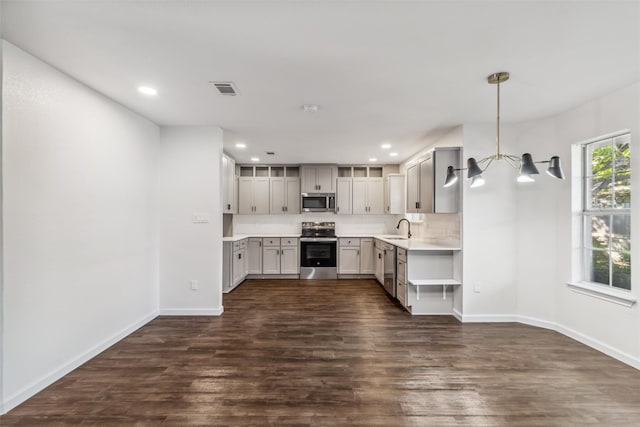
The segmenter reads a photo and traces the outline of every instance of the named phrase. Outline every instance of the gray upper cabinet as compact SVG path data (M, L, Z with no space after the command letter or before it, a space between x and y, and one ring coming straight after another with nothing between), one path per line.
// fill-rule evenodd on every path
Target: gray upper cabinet
M460 197L460 181L450 187L443 187L447 166L460 167L460 147L444 147L436 148L407 168L407 213L455 213L459 211Z
M301 191L303 193L335 193L335 183L337 176L337 166L327 166L323 165L319 166L308 166L306 165L301 167L302 182Z
M223 213L237 213L237 182L235 167L236 169L235 161L230 157L223 153L222 159L223 191Z

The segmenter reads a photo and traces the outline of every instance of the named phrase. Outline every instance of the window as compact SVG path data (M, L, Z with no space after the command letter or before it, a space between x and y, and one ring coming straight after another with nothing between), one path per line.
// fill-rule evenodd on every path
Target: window
M583 183L582 188L582 210L581 214L583 235L582 241L584 281L619 289L631 290L631 241L630 237L631 219L631 192L630 133L626 132L593 141L582 146Z

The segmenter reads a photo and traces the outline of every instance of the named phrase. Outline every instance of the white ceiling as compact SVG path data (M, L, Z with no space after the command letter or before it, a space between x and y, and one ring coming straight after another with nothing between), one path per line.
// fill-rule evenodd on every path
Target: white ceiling
M272 163L310 162L365 163L373 156L381 162L396 163L422 148L425 135L466 122L491 122L495 120L495 86L486 84L486 76L497 71L509 71L512 79L502 87L502 121L515 122L554 114L640 80L640 2L636 1L300 1L2 1L2 37L160 125L219 125L225 130L225 150L242 163L254 155ZM210 80L234 81L240 93L238 97L221 97L211 85ZM140 84L155 86L160 94L153 99L135 92ZM303 113L302 104L318 104L321 110L316 114ZM242 152L233 146L238 140L248 145ZM385 152L379 146L386 141L394 146ZM264 150L274 150L277 156L266 158ZM390 158L387 151L398 151L399 157Z

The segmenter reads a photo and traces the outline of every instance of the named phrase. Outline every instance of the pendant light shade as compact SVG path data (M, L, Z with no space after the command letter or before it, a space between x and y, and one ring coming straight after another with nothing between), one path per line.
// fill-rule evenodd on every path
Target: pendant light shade
M540 174L535 163L550 163L547 173L551 176L560 179L564 179L564 175L561 167L560 158L554 155L549 161L544 161L534 162L531 153L526 153L521 156L502 153L500 147L500 88L501 84L509 80L510 76L509 72L497 72L487 77L487 82L496 86L497 90L496 117L496 150L495 154L485 157L477 161L475 158L468 158L467 163L467 178L471 180L470 188L482 186L485 182L482 175L495 161L496 164L502 161L515 169L519 169L519 173L517 179L518 182L535 182L534 175ZM445 187L452 185L457 181L457 177L456 170L450 165L447 170L447 176L445 180Z
M530 153L526 153L522 155L521 162L520 173L517 179L518 182L534 182L535 180L531 175L540 174L534 163L532 157Z
M560 179L564 179L564 174L561 166L561 162L559 157L557 156L553 156L549 161L549 167L547 170L547 174L553 177Z
M520 173L523 175L529 175L540 174L534 163L532 157L530 153L526 153L522 155Z
M467 160L467 166L468 170L467 177L469 179L473 178L482 174L482 170L478 165L477 161L473 158L472 157Z
M453 166L448 166L447 171L446 179L445 180L444 187L449 187L456 183L458 180L458 176L456 170Z

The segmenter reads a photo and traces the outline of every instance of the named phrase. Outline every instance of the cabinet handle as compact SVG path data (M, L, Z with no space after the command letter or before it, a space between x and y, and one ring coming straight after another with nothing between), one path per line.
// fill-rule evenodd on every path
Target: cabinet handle
M259 247L263 246L262 245L262 241L259 241Z
M239 253L238 254L238 259L241 259L243 257L241 255L243 254Z
M415 204L415 208L418 209L419 208L419 204L417 201Z
M228 211L229 210L231 209L231 205L229 203L227 206Z
M336 212L339 212L339 206L336 207Z
M378 253L378 259L381 259L382 258L382 254L380 253Z
M357 250L357 255L360 255L360 250Z

